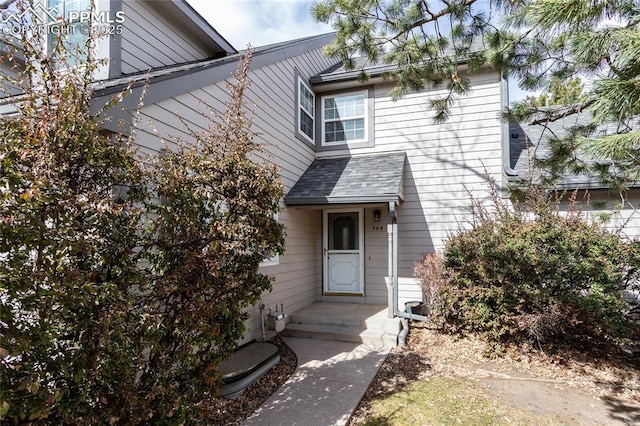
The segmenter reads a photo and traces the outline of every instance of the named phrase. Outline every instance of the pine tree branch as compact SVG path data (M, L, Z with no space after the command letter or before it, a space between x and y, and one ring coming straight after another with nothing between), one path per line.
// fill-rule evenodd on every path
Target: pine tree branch
M550 115L544 118L538 119L533 121L528 124L532 125L538 125L557 121L566 117L580 112L592 105L596 101L592 100L588 100L580 104L572 106L565 110L560 113Z

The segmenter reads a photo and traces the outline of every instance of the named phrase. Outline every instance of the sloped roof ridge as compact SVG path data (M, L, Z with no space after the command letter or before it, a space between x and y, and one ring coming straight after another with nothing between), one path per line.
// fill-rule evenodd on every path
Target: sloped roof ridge
M308 41L325 37L330 36L334 36L336 32L328 32L330 33L316 34L318 35L307 36L295 39L283 41L255 47L252 46L254 52L263 52L272 49L276 49L284 47L291 46ZM239 51L240 54L244 54L247 49L242 49L244 50Z
M107 80L97 81L94 86L96 91L107 91L111 88L118 87L133 83L142 83L148 79L167 78L177 76L183 73L187 73L216 67L231 62L235 62L243 55L247 52L247 48L237 53L219 58L199 60L156 68L145 71L129 74ZM334 36L334 33L325 33L266 45L253 48L254 57L257 55L264 55L276 51L308 42Z

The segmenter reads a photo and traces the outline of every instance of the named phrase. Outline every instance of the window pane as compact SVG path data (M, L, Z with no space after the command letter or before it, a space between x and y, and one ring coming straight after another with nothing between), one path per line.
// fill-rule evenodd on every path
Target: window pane
M359 245L358 236L358 213L329 213L328 218L330 230L329 231L329 250L357 250Z
M85 45L88 39L88 36L82 27L87 23L77 22L68 25L58 24L50 25L48 29L47 42L48 54L52 53L57 43L59 38L63 37L63 45L62 50L58 53L64 54L67 66L75 66L86 60L86 50Z
M324 100L325 116L326 119L330 119L339 118L337 114L336 105L334 101L334 99L330 98Z
M85 11L90 9L90 0L48 0L47 6L51 15L57 18L63 16L68 18L68 14L72 11L76 12L81 11ZM50 22L54 21L50 19Z
M310 116L305 112L301 110L300 113L300 130L310 138L313 139L313 135L314 133L313 128L314 124L313 122L313 118Z
M352 120L347 120L325 123L325 142L345 142L355 140L361 140L365 138L364 119L354 119Z
M339 122L331 122L325 123L325 142L330 142L345 141L345 135L344 130L343 123L338 121Z
M299 85L299 98L300 105L309 115L313 117L314 113L314 95L308 90L304 84L300 80Z
M364 115L364 94L357 94L355 95L339 96L337 97L325 99L325 118L327 119L346 118Z

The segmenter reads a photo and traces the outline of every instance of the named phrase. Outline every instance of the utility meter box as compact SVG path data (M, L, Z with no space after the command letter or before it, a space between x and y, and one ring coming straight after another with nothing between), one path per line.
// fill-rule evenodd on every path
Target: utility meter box
M267 324L268 328L274 330L279 333L285 329L286 324L286 320L288 317L287 313L281 312L275 312L267 315Z

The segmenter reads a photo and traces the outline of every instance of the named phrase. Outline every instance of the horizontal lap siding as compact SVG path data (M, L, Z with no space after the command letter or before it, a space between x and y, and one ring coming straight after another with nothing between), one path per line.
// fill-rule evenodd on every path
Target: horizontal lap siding
M441 249L448 234L469 219L469 190L478 198L488 198L488 188L484 168L497 182L502 183L502 124L499 118L501 103L499 78L496 73L471 77L471 89L468 95L458 97L447 121L441 124L433 124L433 113L429 108L429 100L446 95L445 90L430 90L418 93L411 93L395 101L387 94L393 85L388 84L377 86L375 90L375 147L323 153L322 156L405 151L407 156L404 178L404 200L398 209L398 242L399 277L413 277L413 263L421 258L424 253ZM374 266L366 263L367 283L384 283L384 276L388 273L380 261ZM368 230L366 250L383 254L387 249L386 232L384 238L370 239ZM382 287L375 287L376 292Z
M159 11L153 7L153 1L122 1L122 10L126 18L123 24L121 60L122 64L122 73L127 74L179 63L203 59L211 56L197 39L174 25L171 20L159 15Z
M469 219L469 190L477 197L486 198L488 194L484 168L494 178L501 182L502 174L502 155L501 146L502 124L499 119L500 109L500 82L497 76L471 76L471 90L469 95L458 97L447 122L440 124L433 124L433 113L429 108L429 100L443 96L446 92L437 90L410 94L394 102L387 94L389 87L381 87L376 92L376 150L403 150L408 154L404 178L404 201L398 209L398 276L403 277L413 277L413 264L425 253L441 249L448 234L458 228L459 224Z
M246 91L247 109L253 111L253 131L257 134L255 141L263 145L264 151L258 158L258 162L265 159L277 165L286 191L291 188L315 158L314 151L294 137L294 67L298 68L301 74L308 77L330 66L331 62L323 56L318 49L250 72L251 87ZM262 268L263 272L275 278L272 292L264 293L263 300L267 308L275 309L276 304L282 302L287 312L292 312L316 301L318 290L321 286L321 210L283 208L278 219L286 226L286 240L285 253L279 257L279 264ZM163 146L163 141L170 149L176 146L170 141L177 136L189 140L189 130L198 131L206 128L208 124L202 113L211 116L210 108L221 110L227 98L226 83L220 82L174 98L143 108L136 137L145 152L159 153ZM245 341L260 336L261 326L257 307L251 307Z
M365 291L366 303L383 305L387 304L388 299L385 278L388 274L388 236L387 232L388 210L386 204L379 207L367 208L364 213L365 245ZM373 210L381 210L381 218L379 222L373 222Z
M624 206L620 209L620 199L608 191L598 190L592 190L587 198L582 192L577 195L577 203L571 206L569 202L561 202L559 206L562 212L582 212L582 216L588 220L601 221L604 227L613 232L619 232L621 236L628 240L637 239L640 234L640 213L636 210L640 204L640 189L631 189L626 193L627 200Z
M399 277L412 277L414 263L425 253L441 249L448 234L470 218L468 190L476 197L485 199L488 195L485 167L489 175L501 183L502 175L502 155L501 146L502 124L499 118L501 103L499 79L497 75L471 76L471 90L469 95L458 97L447 121L441 124L434 124L428 102L432 99L443 96L446 92L437 90L410 94L394 102L387 94L389 86L381 87L376 91L375 142L377 151L403 150L408 154L404 178L404 201L398 209L398 230L399 234L398 263Z

